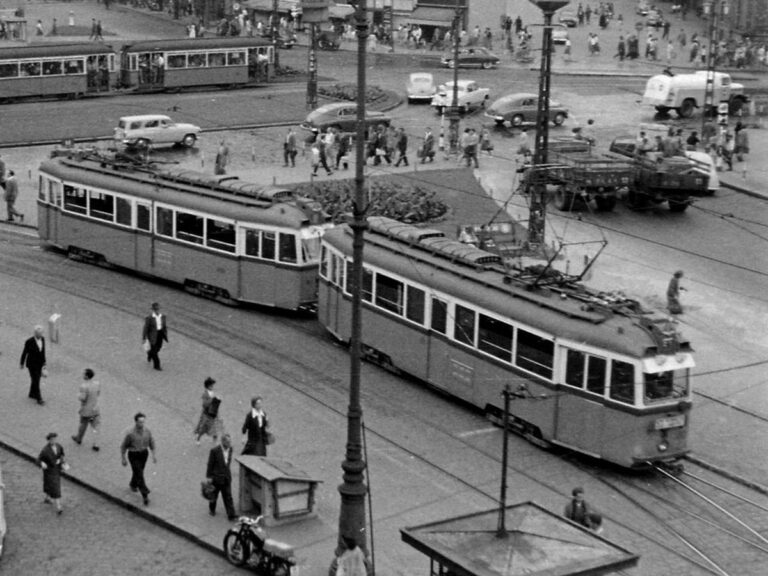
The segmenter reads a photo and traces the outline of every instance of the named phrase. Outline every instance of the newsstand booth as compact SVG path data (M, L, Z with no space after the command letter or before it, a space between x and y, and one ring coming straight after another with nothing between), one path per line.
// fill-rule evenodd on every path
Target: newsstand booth
M496 509L457 517L415 527L401 529L402 540L430 557L430 576L595 576L609 574L637 565L638 556L631 553L573 522L550 512L532 502L525 502L503 508L505 530L499 533L500 509Z

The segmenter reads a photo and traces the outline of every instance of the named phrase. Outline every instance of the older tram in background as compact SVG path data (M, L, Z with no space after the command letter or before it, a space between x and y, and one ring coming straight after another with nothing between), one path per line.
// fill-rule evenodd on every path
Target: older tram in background
M317 203L305 198L295 198L291 189L246 183L233 176L218 176L183 170L157 170L93 154L75 153L44 161L39 169L38 230L42 241L67 251L70 255L100 264L107 264L183 284L188 291L230 303L245 302L286 309L312 308L316 301L320 237L332 225Z
M686 453L691 403L690 370L694 365L691 347L668 317L643 311L638 303L621 296L591 292L568 277L541 269L514 271L505 267L498 256L449 239L437 230L419 228L384 218L370 218L366 236L363 291L363 350L369 358L412 375L485 411L495 421L502 421L504 385L510 384L519 397L510 404L514 428L536 443L557 445L627 467L643 467L650 462L673 461ZM348 226L341 226L323 235L318 306L319 323L342 342L350 339L351 296L348 282L353 240Z
M100 95L122 91L137 92L172 90L204 86L217 86L230 87L256 85L269 82L273 73L274 48L268 40L262 38L240 37L212 37L197 39L188 38L137 42L124 46L119 54L110 45L96 42L28 45L0 48L0 102L39 97L80 97L86 95Z

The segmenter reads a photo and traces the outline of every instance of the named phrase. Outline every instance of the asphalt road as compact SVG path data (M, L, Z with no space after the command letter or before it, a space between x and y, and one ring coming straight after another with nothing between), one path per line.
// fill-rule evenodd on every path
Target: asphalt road
M130 576L138 574L162 574L168 576L242 575L248 573L228 564L225 559L203 549L197 545L158 526L66 479L62 481L64 513L58 517L51 505L43 504L42 477L39 467L10 452L0 449L0 465L3 471L6 499L6 515L9 531L5 544L5 552L0 564L0 571L9 576Z

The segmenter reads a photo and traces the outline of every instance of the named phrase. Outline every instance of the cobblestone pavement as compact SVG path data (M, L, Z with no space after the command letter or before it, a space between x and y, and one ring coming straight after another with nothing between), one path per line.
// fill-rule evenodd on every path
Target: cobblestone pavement
M160 527L69 481L63 479L62 488L65 509L62 517L57 517L51 507L43 503L40 471L35 465L13 453L0 449L0 462L6 487L6 513L9 529L4 557L0 563L1 572L10 576L66 576L117 576L153 573L169 576L198 576L248 574L197 545Z

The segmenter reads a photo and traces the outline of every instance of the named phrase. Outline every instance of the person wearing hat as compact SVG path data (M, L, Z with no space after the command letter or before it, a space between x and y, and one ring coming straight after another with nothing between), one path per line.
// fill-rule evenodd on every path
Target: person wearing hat
M207 377L204 382L204 390L202 396L202 411L197 425L194 431L195 441L199 446L201 437L206 434L211 436L215 443L223 427L223 424L219 416L219 407L222 399L214 393L213 389L216 382L212 377Z
M62 514L61 493L61 471L69 469L64 457L64 452L63 448L56 440L58 436L56 432L50 432L46 437L47 443L38 456L38 462L43 472L43 489L46 503L54 502L58 515Z

